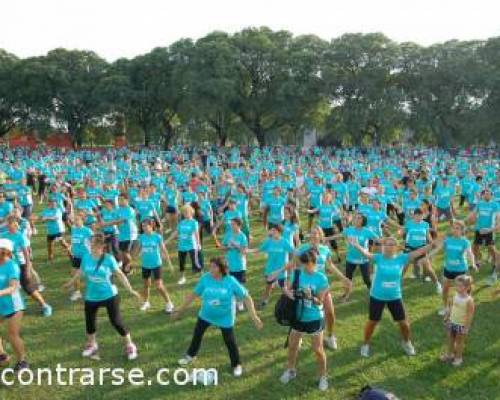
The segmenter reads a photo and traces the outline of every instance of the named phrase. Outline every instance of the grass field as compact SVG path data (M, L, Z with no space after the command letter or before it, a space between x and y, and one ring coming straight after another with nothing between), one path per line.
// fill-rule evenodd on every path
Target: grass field
M406 278L404 286L404 300L412 323L413 341L418 354L411 359L402 352L398 330L386 313L374 337L371 358L363 360L359 355L363 326L367 316L367 291L357 273L351 303L336 305L339 351L327 350L330 388L326 394L317 390L315 359L306 340L299 356L298 379L284 387L278 379L284 368L286 351L283 346L287 329L274 323L273 308L279 292L274 291L272 303L261 314L265 329L256 331L246 312L238 316L236 331L245 373L239 380L232 377L225 346L218 330L212 329L207 332L196 365L200 367L214 367L219 369L219 383L218 387L186 386L97 386L93 387L63 386L0 387L0 399L11 400L24 399L93 399L158 399L173 398L177 400L208 399L214 400L231 399L351 399L366 383L391 390L404 399L466 399L483 400L500 399L500 300L492 300L492 289L482 285L491 268L487 265L475 278L477 282L474 292L477 307L476 316L466 348L464 365L460 368L443 365L438 358L445 340L442 318L436 314L440 301L432 284ZM139 304L121 287L123 317L139 350L139 359L131 363L125 360L121 341L110 325L104 310L100 311L98 322L98 339L100 346L101 361L83 360L80 354L85 341L83 302L71 303L60 287L69 277L70 267L67 257L59 250L55 262L46 263L45 232L43 226L38 224L39 232L33 243L35 264L47 288L43 295L54 308L53 318L40 317L38 306L29 300L24 322L23 335L32 367L55 367L58 362L65 367L104 367L142 368L147 377L154 377L158 368L175 368L177 360L188 347L197 313L198 304L186 312L181 320L173 322L163 313L163 305L158 295L152 290L152 309L145 313L139 312ZM249 255L248 287L255 300L259 298L262 288L262 271L264 257ZM164 278L177 306L194 285L194 278L189 275L188 284L181 288L176 284L178 276L165 270ZM252 220L254 243L260 243L264 234L261 223ZM205 243L206 260L217 252L211 239ZM130 280L137 290L143 285L137 272ZM334 280L333 293L339 295L342 289ZM434 268L440 268L441 256L434 260ZM172 256L176 254L172 243L169 247ZM1 326L1 335L5 336L5 327Z

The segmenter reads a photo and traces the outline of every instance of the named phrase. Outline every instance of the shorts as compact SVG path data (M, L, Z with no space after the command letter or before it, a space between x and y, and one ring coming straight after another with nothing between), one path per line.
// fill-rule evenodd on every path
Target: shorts
M398 299L394 300L386 301L376 299L370 295L369 306L369 320L374 321L380 321L382 316L383 311L386 305L390 312L394 321L405 321L406 317L405 311L402 299Z
M212 228L213 230L212 224L210 220L206 221L202 221L202 223L201 225L205 232L210 235L211 233L212 235Z
M4 319L9 319L14 316L18 313L24 311L24 310L25 309L21 310L5 315L1 315L0 317Z
M142 268L142 278L146 280L147 279L148 279L152 276L154 281L155 280L161 280L162 276L162 267L160 266L161 267L151 268Z
M26 219L28 219L31 217L33 208L33 205L27 205L22 207L22 217Z
M47 235L47 241L49 242L58 241L62 239L62 233L59 233L55 234L51 234Z
M485 233L487 234L482 234L478 231L475 231L475 235L474 242L475 245L489 246L493 246L494 245L494 241L493 232Z
M450 271L445 268L443 272L444 277L449 280L455 280L456 277L467 274L467 271L461 271L455 272L457 271Z
M420 248L425 246L426 245L419 247L405 246L404 253L410 253L414 251L419 249ZM417 262L425 258L426 256L426 254L424 254L414 259L414 262Z
M77 257L71 257L72 265L74 269L80 269L81 265L81 263L82 259Z
M452 322L448 322L447 321L446 326L448 330L452 336L462 335L466 335L467 333L467 329L464 325L458 324Z
M166 213L169 214L177 214L177 208L172 206L168 206L166 210Z
M67 212L63 212L62 217L62 221L64 222L68 222L69 218L69 216Z
M349 205L344 205L344 210L348 212L353 212L357 209L357 205L353 204Z
M246 271L244 270L240 270L242 271L231 271L230 274L232 276L240 283L242 284L246 283Z
M118 247L119 245L119 250L122 252L129 252L131 251L134 244L134 241L130 240L125 240L127 241L120 241Z
M437 215L439 220L443 214L449 220L453 219L452 218L451 208L441 208L437 207Z
M280 288L284 288L285 286L285 279L283 278L277 279L279 278L277 278L273 280L269 280L267 276L265 278L267 286L268 285L273 285L277 282Z
M324 328L324 319L309 321L305 322L301 321L297 321L293 322L291 328L295 331L300 333L309 335L314 336L318 335L322 333Z

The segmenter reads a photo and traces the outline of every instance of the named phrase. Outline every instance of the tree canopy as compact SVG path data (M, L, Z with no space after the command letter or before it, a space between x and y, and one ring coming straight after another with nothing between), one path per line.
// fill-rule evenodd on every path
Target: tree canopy
M451 41L426 47L413 43L396 43L381 33L361 34L346 34L329 42L312 35L295 36L288 31L275 31L262 27L245 29L234 34L216 31L196 40L182 39L168 46L154 49L146 54L109 63L91 51L56 49L44 56L21 59L0 49L0 137L17 127L29 131L61 129L70 133L76 146L85 143L90 132L99 132L104 142L116 135L126 135L131 142L140 142L147 146L160 144L166 147L177 141L189 142L202 139L223 145L227 142L260 144L296 143L304 132L315 130L324 144L379 144L404 138L413 142L449 146L498 142L500 135L500 37L482 41Z

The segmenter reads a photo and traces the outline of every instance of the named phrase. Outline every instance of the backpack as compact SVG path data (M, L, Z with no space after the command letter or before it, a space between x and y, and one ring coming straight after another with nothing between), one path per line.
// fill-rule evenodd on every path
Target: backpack
M277 323L282 326L291 326L297 319L298 299L292 299L285 294L282 294L276 303L274 313ZM300 271L298 268L295 272L294 279L292 285L292 290L296 292L299 285Z

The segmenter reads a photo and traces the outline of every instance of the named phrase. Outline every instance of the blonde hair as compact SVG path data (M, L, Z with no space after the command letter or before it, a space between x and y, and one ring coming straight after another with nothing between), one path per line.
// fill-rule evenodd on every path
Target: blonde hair
M193 216L195 212L193 207L188 204L186 204L181 207L181 211L182 215L186 215L188 213L192 216Z
M455 220L453 223L453 225L458 225L461 229L462 234L464 234L466 229L466 227L465 223L461 220Z
M325 237L324 234L323 230L319 225L315 225L311 230L311 235L313 231L314 231L318 232L319 238L320 236L320 241L323 242Z
M455 279L455 284L460 284L464 286L467 290L468 294L470 294L472 290L473 278L469 275L462 274L462 275L457 276Z

